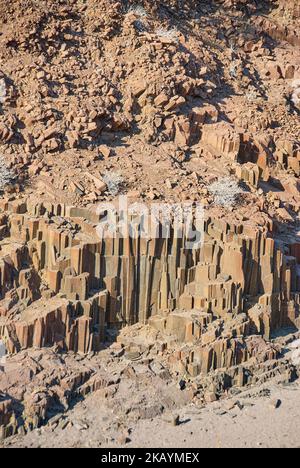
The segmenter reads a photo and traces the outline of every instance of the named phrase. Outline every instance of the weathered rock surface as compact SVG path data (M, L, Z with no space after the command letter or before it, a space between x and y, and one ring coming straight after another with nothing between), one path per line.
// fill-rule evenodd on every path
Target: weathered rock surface
M168 363L173 372L185 372L193 378L207 375L219 369L227 369L219 391L233 385L242 386L255 381L255 368L264 369L264 374L274 375L274 364L280 357L280 348L268 343L272 334L282 327L299 327L300 278L299 273L299 243L279 246L276 242L276 236L244 224L239 226L211 219L204 220L204 243L196 250L186 250L185 239L172 238L172 231L168 239L99 238L95 228L98 215L91 211L58 205L35 205L28 203L3 203L1 253L1 284L0 337L10 354L22 354L25 349L41 349L55 345L62 352L77 352L84 355L103 348L109 331L138 323L148 323L167 339L160 347L169 354ZM51 392L48 386L41 412L24 395L21 400L25 406L25 421L32 421L32 427L38 426L46 417ZM12 393L2 398L2 423L4 434L14 433L20 425L14 419L15 409ZM283 360L278 363L278 372L295 374L296 368ZM130 345L128 359L138 360L142 353ZM175 342L189 345L180 351L170 353ZM1 381L8 379L6 370Z
M94 391L117 414L135 424L139 418L150 419L165 412L178 422L177 408L191 400L197 406L220 399L234 387L258 385L274 378L286 384L299 376L298 341L300 322L300 182L300 71L299 0L277 0L151 1L69 0L32 2L16 0L0 2L0 339L7 349L6 359L0 361L0 439L41 426L54 417L54 424L71 425L59 416L79 399ZM200 228L203 243L194 249L188 249L189 232L177 238L172 227L166 236L110 237L105 229L101 236L97 228L105 213L97 214L97 202L115 201L119 193L147 207L160 202L202 204L205 213ZM231 196L213 193L212 185L230 179L239 192ZM131 438L125 423L119 427L115 439L125 443ZM77 420L74 424L79 431L89 430L86 422Z

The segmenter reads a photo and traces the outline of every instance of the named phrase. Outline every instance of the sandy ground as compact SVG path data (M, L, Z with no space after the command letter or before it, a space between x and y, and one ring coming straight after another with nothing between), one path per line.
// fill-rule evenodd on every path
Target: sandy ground
M134 432L132 439L132 446L150 447L213 448L300 448L300 410L299 406L300 392L300 385L284 389L274 389L271 396L282 399L282 406L276 410L270 403L270 398L248 399L240 399L245 405L243 409L237 408L228 412L221 404L213 404L200 412L192 408L187 408L182 415L182 420L186 422L177 427L165 427L158 421L140 423Z
M66 421L60 421L56 427L55 421L44 428L36 430L25 436L17 436L2 443L5 448L14 447L30 447L34 448L45 447L79 447L96 448L107 447L184 448L300 448L300 383L297 382L286 386L273 384L263 388L257 388L240 393L237 398L213 403L204 408L198 408L192 405L184 406L179 413L181 423L175 427L163 417L139 421L135 427L128 428L128 441L126 445L120 436L121 421L116 421L113 412L104 406L97 405L97 393L75 407L68 415L69 424L65 427ZM277 399L280 400L279 408L276 408Z

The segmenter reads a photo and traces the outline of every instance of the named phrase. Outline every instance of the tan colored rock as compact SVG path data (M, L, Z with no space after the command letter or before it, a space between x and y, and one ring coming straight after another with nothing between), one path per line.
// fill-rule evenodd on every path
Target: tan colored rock
M101 193L105 191L107 188L106 184L105 183L101 178L94 175L88 172L87 171L86 176L95 186Z
M236 161L238 157L240 149L241 141L240 135L235 132L230 126L219 123L221 124L208 125L204 125L202 132L201 142L209 147L213 148L217 153Z

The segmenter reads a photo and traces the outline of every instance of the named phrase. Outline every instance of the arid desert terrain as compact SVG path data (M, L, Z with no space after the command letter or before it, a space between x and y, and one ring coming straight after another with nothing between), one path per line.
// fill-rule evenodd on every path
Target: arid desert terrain
M300 307L300 0L39 0L0 0L0 447L20 447L129 447L195 448L208 447L299 447Z

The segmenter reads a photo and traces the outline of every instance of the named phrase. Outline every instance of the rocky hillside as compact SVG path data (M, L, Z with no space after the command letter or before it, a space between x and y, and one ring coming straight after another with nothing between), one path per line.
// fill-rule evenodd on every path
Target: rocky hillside
M0 142L3 162L16 182L7 187L7 172L2 181L2 189L14 196L26 186L27 194L34 190L40 197L88 206L111 196L103 180L105 174L119 174L124 191L135 198L166 200L199 199L209 208L213 201L208 192L209 184L218 177L232 176L247 183L253 195L248 195L248 204L261 205L266 214L290 220L298 212L297 181L299 174L299 27L299 2L255 1L145 1L138 4L130 1L34 1L1 2L0 69ZM261 193L256 192L261 181L264 185Z
M173 412L190 404L199 408L258 385L258 391L271 380L286 386L300 377L300 183L300 1L192 0L143 1L79 0L0 0L0 439L19 436L48 423L45 439L55 429L59 439L66 428L71 430L67 444L73 444L90 425L77 421L76 405L80 399L79 414L87 414L84 398L93 393L89 404L105 409L97 446L112 443L126 444L139 420L149 423L157 416L176 426L180 419ZM96 210L100 202L117 202L119 195L126 195L133 203L142 201L146 204L190 202L194 210L199 203L205 209L202 221L203 241L194 249L188 249L189 231L179 240L171 227L167 236L107 237L105 230L100 237L97 227L106 212ZM229 402L230 410L242 407L239 402Z

